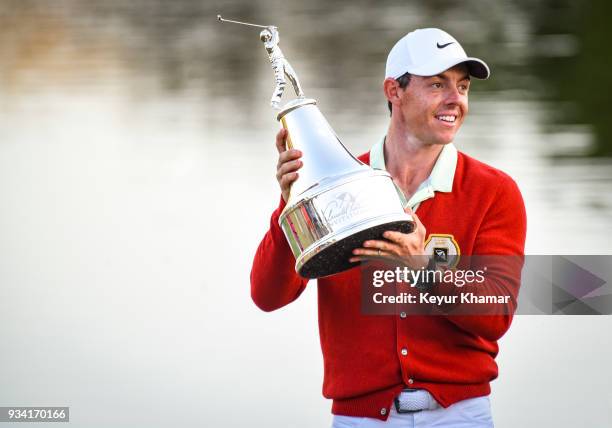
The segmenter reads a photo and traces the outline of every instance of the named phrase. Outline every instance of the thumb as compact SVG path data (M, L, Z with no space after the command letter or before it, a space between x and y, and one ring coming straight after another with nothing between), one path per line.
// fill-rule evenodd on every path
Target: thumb
M408 206L407 206L404 211L408 214L412 216L415 221L415 222L420 223L420 219L419 219L417 214Z
M416 213L408 206L408 207L405 208L405 213L409 214L413 219L415 223L415 230L422 226L422 223L420 219Z

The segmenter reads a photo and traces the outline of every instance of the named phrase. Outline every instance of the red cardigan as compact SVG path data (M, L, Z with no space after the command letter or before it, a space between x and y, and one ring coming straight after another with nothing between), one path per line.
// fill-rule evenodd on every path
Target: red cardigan
M332 413L343 415L386 419L394 397L406 386L427 389L441 405L446 407L460 400L490 394L490 381L497 377L498 369L494 359L498 352L497 340L508 330L512 315L421 316L363 315L360 309L360 270L355 268L339 274L318 280L318 306L320 339L324 361L323 396L333 399ZM523 200L515 182L507 174L459 152L452 191L448 193L437 192L434 197L422 202L416 211L428 233L452 234L459 245L462 254L487 255L523 255L526 231L526 218ZM251 293L253 301L264 311L275 310L297 299L308 283L294 272L295 260L277 221L285 203L281 200L281 204L272 214L270 228L257 249L251 273ZM359 158L369 164L369 152ZM400 352L404 347L409 350L406 356ZM518 291L519 283L510 285Z

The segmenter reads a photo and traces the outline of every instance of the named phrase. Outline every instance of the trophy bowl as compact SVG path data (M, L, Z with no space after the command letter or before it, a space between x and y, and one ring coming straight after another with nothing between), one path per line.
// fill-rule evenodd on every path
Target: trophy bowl
M303 164L299 178L293 183L288 201L278 220L296 260L295 270L302 276L308 278L318 278L341 272L359 264L349 262L353 250L362 246L363 242L370 239L383 239L383 232L389 230L411 233L414 228L413 219L404 210L391 176L385 171L375 170L354 158L342 144L312 99L297 99L287 104L277 117L288 131L287 147L301 149Z

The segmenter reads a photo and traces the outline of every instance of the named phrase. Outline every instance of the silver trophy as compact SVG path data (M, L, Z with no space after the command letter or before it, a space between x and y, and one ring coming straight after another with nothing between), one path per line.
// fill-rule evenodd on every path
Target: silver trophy
M292 185L288 201L278 221L296 259L295 272L306 278L318 278L341 272L358 264L349 262L353 249L361 247L364 241L371 239L382 239L383 231L392 230L410 233L414 228L413 218L405 212L390 175L385 171L375 170L353 157L341 142L318 108L314 99L305 98L296 74L278 46L279 36L277 27L260 25L224 19L218 14L219 21L265 28L259 33L274 71L276 84L271 101L272 108L279 109L277 119L288 132L287 147L301 150L303 164L298 178ZM291 82L297 97L280 108L280 102L286 84L285 75Z

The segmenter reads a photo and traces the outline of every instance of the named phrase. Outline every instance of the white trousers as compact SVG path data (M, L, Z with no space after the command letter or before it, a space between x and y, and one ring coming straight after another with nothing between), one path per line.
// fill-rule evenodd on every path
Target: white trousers
M424 410L413 413L398 414L393 404L387 421L382 421L378 419L363 417L354 417L334 415L332 424L332 428L432 428L494 428L491 412L489 397L484 396L460 401L446 408L440 406L433 410Z

